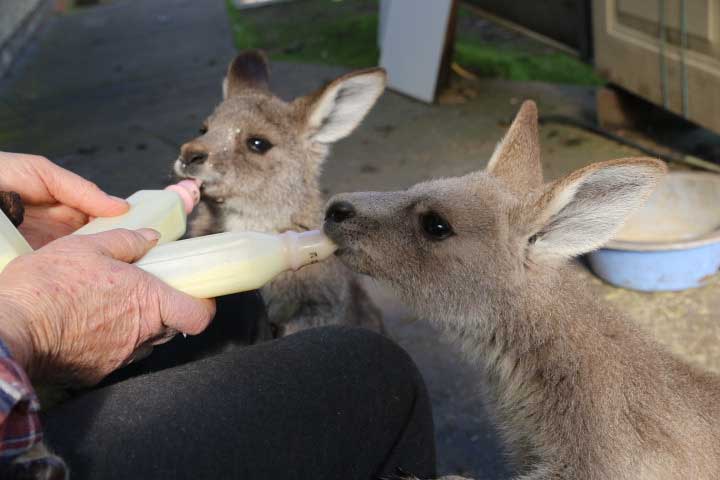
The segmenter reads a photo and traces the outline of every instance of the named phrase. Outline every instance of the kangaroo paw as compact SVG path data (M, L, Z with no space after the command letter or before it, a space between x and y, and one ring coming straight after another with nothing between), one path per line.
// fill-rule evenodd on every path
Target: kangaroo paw
M19 195L14 192L0 192L0 210L10 219L14 226L18 226L23 222L24 212L24 205Z

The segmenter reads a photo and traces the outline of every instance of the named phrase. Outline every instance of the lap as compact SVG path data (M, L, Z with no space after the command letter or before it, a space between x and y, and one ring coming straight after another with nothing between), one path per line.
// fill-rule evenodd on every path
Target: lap
M49 444L68 461L74 478L298 478L371 478L392 472L396 466L425 477L434 474L434 449L430 408L422 379L409 357L396 345L377 334L357 329L333 327L309 330L279 340L229 351L165 370L138 376L86 393L47 413L44 419Z

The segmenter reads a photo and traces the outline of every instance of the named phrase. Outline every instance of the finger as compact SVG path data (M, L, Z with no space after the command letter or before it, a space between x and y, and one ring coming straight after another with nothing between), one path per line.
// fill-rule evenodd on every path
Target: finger
M150 341L151 345L156 346L161 345L168 342L174 338L178 333L178 331L172 328L165 328L163 333Z
M156 231L151 229L130 230L122 229L116 229L105 232L82 236L96 247L98 252L104 255L126 263L132 263L143 257L150 249L156 245L161 235Z
M51 196L58 202L77 209L89 216L102 217L114 216L126 213L129 207L126 201L109 195L104 192L95 184L74 173L60 167L41 157L37 157L34 163L36 172L40 175Z
M144 343L139 346L124 363L124 365L128 365L134 362L141 360L145 358L151 354L153 350L153 345L148 343Z
M34 250L41 248L56 240L64 235L57 231L43 226L41 227L36 224L23 224L18 229L22 235Z
M212 320L215 314L216 308L214 299L198 299L176 290L159 280L153 278L153 284L151 288L156 288L159 301L160 311L163 324L167 327L186 334L195 335L205 330Z
M40 207L31 206L27 208L24 223L20 225L19 230L34 249L39 248L54 240L70 234L86 223L86 217L85 215L70 207L59 205Z
M29 206L26 208L25 223L43 223L64 225L72 231L76 230L86 224L88 220L88 216L74 208L64 205L53 205L51 206Z

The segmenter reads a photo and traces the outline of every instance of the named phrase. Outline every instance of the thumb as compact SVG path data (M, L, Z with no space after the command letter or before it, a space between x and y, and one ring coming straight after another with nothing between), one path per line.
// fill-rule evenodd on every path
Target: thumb
M152 248L156 245L161 235L156 231L151 229L130 230L122 229L116 229L100 233L83 236L95 245L100 253L104 255L126 263L132 263L140 259Z
M70 171L58 166L47 160L37 165L37 170L40 174L51 196L58 202L74 208L91 217L103 217L116 216L127 212L128 206L126 201L109 195L104 192L95 184Z
M162 322L165 326L184 333L194 335L198 334L205 330L215 315L216 307L214 299L198 299L181 292L159 280L155 279L153 288L156 288L159 300Z

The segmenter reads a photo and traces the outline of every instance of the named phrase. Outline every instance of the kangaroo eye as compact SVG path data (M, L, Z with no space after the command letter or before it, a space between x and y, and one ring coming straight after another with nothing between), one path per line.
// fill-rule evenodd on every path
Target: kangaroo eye
M249 149L254 152L260 154L264 154L274 146L267 140L263 138L259 137L251 137L247 139L246 143Z
M202 135L206 134L208 131L208 127L205 125L204 125L200 127L199 132Z
M431 212L420 215L420 223L423 230L430 239L435 240L443 240L453 235L454 233L452 228L448 221L437 213Z

